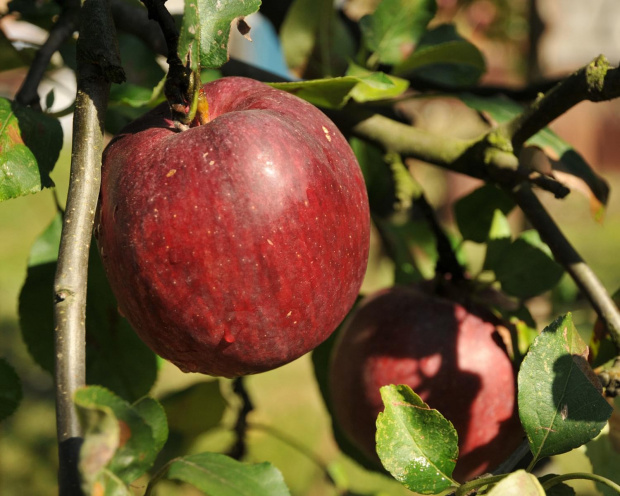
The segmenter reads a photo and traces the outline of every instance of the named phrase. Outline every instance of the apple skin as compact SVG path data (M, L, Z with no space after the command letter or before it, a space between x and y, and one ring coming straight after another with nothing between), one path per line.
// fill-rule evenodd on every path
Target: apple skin
M121 312L147 345L183 370L218 376L233 377L270 370L298 358L324 341L344 318L356 299L366 268L369 245L369 210L364 180L353 152L335 125L318 109L295 96L250 79L230 77L206 84L202 90L209 105L209 122L180 133L175 130L166 105L160 106L128 126L105 149L102 170L102 185L94 231L106 271Z
M436 409L454 425L459 437L459 457L452 477L459 481L469 480L495 467L517 448L524 436L517 414L515 372L494 325L460 304L426 293L418 288L394 287L365 298L346 321L333 349L329 385L334 420L351 442L371 460L380 463L375 450L376 419L383 406L379 390L381 386L393 384L408 384L430 407Z

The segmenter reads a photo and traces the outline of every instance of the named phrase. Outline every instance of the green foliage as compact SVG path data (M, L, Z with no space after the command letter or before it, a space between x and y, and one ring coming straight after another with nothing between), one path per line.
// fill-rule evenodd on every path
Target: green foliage
M21 381L14 369L6 360L0 358L0 421L4 420L12 414L16 410L20 403L22 398L22 392Z
M86 329L86 376L89 383L103 385L126 399L133 401L146 394L154 383L157 373L156 358L152 351L139 339L125 319L118 313L116 301L110 289L94 241L91 247L88 278ZM34 243L31 250L27 275L19 300L19 311L22 336L34 360L44 369L51 373L54 369L54 327L52 291L62 224L61 214L59 212L48 227Z
M401 79L379 72L369 73L364 70L364 74L297 82L275 83L270 83L271 86L294 94L320 107L331 109L341 108L351 99L359 103L393 98L401 94L406 90L408 83ZM351 69L351 71L359 74L359 70Z
M454 205L454 212L456 221L463 238L469 240L479 243L482 243L488 240L496 209L506 215L514 208L514 203L510 197L504 192L498 188L492 185L484 185L475 190L471 193L459 199Z
M399 64L404 59L404 54L418 42L424 33L427 25L436 13L437 7L435 0L382 0L373 14L363 17L359 22L362 33L362 41L365 47L371 54L366 65L372 68L378 63L393 65Z
M231 27L237 20L257 11L261 3L260 0L247 0L243 2L232 0L193 0L186 2L184 18L179 43L179 56L184 63L189 58L191 70L198 69L198 62L202 68L218 68L228 60L228 43Z
M381 395L385 408L384 412L380 413L377 420L377 452L383 465L395 478L409 489L421 494L436 494L457 484L451 478L458 455L457 434L452 424L437 411L432 409L426 404L407 385L381 387Z
M526 433L535 461L547 456L563 453L580 446L592 439L601 431L610 415L612 410L602 395L596 378L587 362L587 346L583 343L572 322L572 318L569 314L555 320L539 336L532 345L521 366L518 377L518 394L519 414Z
M58 120L27 108L3 98L0 98L0 162L0 202L9 199L38 192L44 188L53 186L53 182L49 176L59 155L62 144L62 129Z
M220 496L286 496L290 495L280 472L269 463L249 464L242 463L223 455L215 453L203 453L187 456L174 460L169 464L166 476L170 479L180 480L191 484L207 494L216 494Z
M443 87L452 88L464 87L474 85L484 73L486 69L485 59L476 46L459 36L453 25L444 24L426 32L420 40L414 52L394 68L394 74L401 75L410 74L431 82L436 83Z

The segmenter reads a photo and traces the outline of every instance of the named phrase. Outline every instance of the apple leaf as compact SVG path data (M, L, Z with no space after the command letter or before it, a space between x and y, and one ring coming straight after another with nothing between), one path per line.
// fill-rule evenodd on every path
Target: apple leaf
M317 7L317 0L294 0L288 9L286 15L279 31L279 36L287 66L294 69L304 65L310 56L316 42L317 33L320 22L321 9Z
M382 463L392 476L410 490L422 494L436 494L458 484L451 479L458 455L457 434L452 424L436 410L432 409L406 385L382 386L380 390L385 410L379 414L377 421L377 452Z
M506 215L514 208L514 203L510 197L504 192L493 185L488 184L481 187L461 198L454 205L454 212L457 224L464 239L470 240L479 243L487 241L496 210L498 210Z
M44 188L53 186L53 182L49 176L58 158L63 142L63 132L58 120L0 97L0 201L38 192Z
M519 414L535 460L569 451L582 445L595 437L605 425L612 411L610 406L602 395L598 380L587 362L588 349L575 328L570 313L555 320L537 337L523 361L518 376L518 396Z
M518 238L508 245L501 245L497 242L491 245L495 251L491 257L487 259L487 268L493 270L504 291L510 295L525 299L538 295L554 287L560 280L564 273L564 268L554 261L547 245L542 242L537 231L533 230L523 231Z
M407 81L379 72L374 72L364 75L350 75L339 77L302 81L278 83L270 83L271 86L294 94L319 107L334 109L342 108L350 99L359 102L373 101L393 98L403 93L409 85Z
M518 470L510 474L493 487L487 494L490 496L545 496L545 491L538 480L534 475L528 473L524 470Z
M372 67L380 63L392 65L400 63L406 55L417 44L430 20L434 17L437 7L435 0L382 0L373 14L364 16L359 23L362 34L362 41L365 47L371 54L367 66Z
M169 439L164 449L166 458L173 458L187 453L192 443L202 434L219 425L228 405L220 390L220 382L216 379L194 384L180 391L176 391L162 398L161 402L166 412L170 434ZM188 412L201 412L201 415L188 415Z
M17 409L22 398L22 392L21 381L18 375L12 366L5 360L0 357L0 421L1 421L8 417Z
M156 404L155 400L149 399L147 403L140 402L137 408L131 405L110 391L100 386L87 386L75 392L74 400L85 429L84 444L80 454L80 468L83 478L91 487L101 471L105 468L126 483L132 482L148 470L153 464L162 444L163 431L168 429L162 426L162 418L165 425L165 415L161 406ZM155 431L151 428L151 424L157 427ZM89 490L85 494L92 494Z
M489 270L501 263L506 249L509 248L512 242L511 238L512 234L508 220L502 211L497 208L494 213L490 229L488 235L487 246L483 268Z
M166 412L162 404L153 398L145 396L133 404L133 408L151 429L154 443L154 448L156 452L161 451L169 436L168 425Z
M116 301L110 289L97 250L93 241L89 260L86 327L86 378L88 383L103 385L126 399L133 401L145 395L150 389L156 379L157 367L155 355L136 335L126 320L118 314ZM26 280L20 294L19 303L20 324L23 338L33 359L44 369L53 374L54 368L54 322L52 292L62 225L61 215L57 214L51 223L35 242L31 249Z
M486 69L485 59L477 47L460 36L452 24L444 24L426 32L422 37L414 52L394 68L395 75L413 74L423 79L448 87L462 87L474 85L484 73Z
M583 182L586 187L580 187L574 188L579 192L586 192L589 199L593 216L597 221L601 219L608 201L609 193L609 184L592 169L578 152L548 128L545 128L527 140L526 145L533 145L539 147L548 155L555 159L551 161L554 173L558 173L556 179L570 187L578 180ZM470 107L491 117L495 122L500 124L511 120L523 111L523 107L517 103L503 96L493 97L481 97L465 93L458 96L462 101ZM571 182L566 178L572 177Z
M598 437L588 443L585 448L585 453L591 462L593 473L606 478L620 485L620 473L617 468L620 467L620 397L614 398L614 409L608 425ZM600 484L598 487L605 496L618 495L613 490Z
M220 496L290 496L289 491L280 472L270 463L249 464L240 462L222 454L214 453L201 453L176 459L170 463L166 477L170 479L179 480L189 483L207 494L216 494Z
M219 68L229 59L228 46L231 27L236 26L244 17L256 12L261 4L261 0L245 0L241 2L237 0L188 0L185 6L183 23L180 31L179 46L179 55L184 63L188 60L191 70L197 70L198 60L202 68Z

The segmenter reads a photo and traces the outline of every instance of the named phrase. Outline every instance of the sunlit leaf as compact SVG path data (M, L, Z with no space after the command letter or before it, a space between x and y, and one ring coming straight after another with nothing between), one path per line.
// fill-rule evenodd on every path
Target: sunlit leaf
M279 36L286 62L289 67L294 69L304 65L307 61L316 43L317 33L320 22L320 16L321 10L317 5L317 0L295 0L291 4L287 11L286 16L281 26Z
M432 409L426 404L406 385L390 385L381 388L381 395L385 408L379 415L377 421L377 452L382 463L392 476L410 490L422 494L436 494L456 484L451 478L458 455L457 434L452 424L436 410Z
M393 98L401 94L406 88L407 83L399 79L380 72L375 72L360 76L349 76L283 83L269 83L274 87L294 94L299 97L304 99L317 106L327 108L341 108L351 99L361 102Z
M394 65L400 63L408 54L419 40L424 32L428 23L435 15L437 8L435 0L382 0L373 14L365 16L361 19L359 24L362 32L362 40L366 48L371 54L368 64L371 67L379 63Z
M612 410L601 393L600 384L587 362L587 347L580 337L572 322L572 318L569 314L555 320L537 337L523 361L518 376L518 392L519 414L535 459L567 452L582 445L596 436L606 424Z
M62 129L58 120L0 97L0 201L38 192L44 188L53 186L53 182L49 176L58 158L63 142L63 136Z
M88 467L92 469L86 477L93 480L104 467L125 483L130 483L139 477L151 467L159 451L161 440L142 416L144 409L140 411L108 390L99 386L90 386L79 389L75 394L74 400L85 426L85 446L91 446L90 450L81 452L81 468ZM85 464L85 455L97 460L89 465Z
M533 475L528 473L524 470L518 470L510 474L493 487L487 494L490 496L543 496L546 494L538 479Z
M205 493L220 496L289 496L290 494L281 473L269 463L249 464L237 461L227 456L215 453L203 453L187 456L177 459L170 464L166 478L184 481L191 484Z

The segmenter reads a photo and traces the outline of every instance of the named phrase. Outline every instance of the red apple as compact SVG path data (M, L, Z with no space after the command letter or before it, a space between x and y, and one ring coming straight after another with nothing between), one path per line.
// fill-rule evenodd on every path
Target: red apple
M346 315L356 298L366 267L369 244L369 211L364 181L352 150L335 125L318 109L294 96L246 78L224 78L202 87L209 109L209 122L179 133L173 126L167 106L160 106L133 123L111 142L104 154L101 192L95 231L106 271L120 309L141 338L158 354L176 364L181 370L230 377L269 370L296 359L325 340Z
M330 387L334 418L350 441L371 459L378 461L375 449L376 417L383 409L379 388L391 384L407 384L432 408L436 409L452 422L459 436L459 456L453 476L458 480L465 481L494 468L519 445L523 437L516 406L516 381L513 366L493 323L478 315L472 309L414 288L394 287L365 299L346 322L333 350L330 374Z

